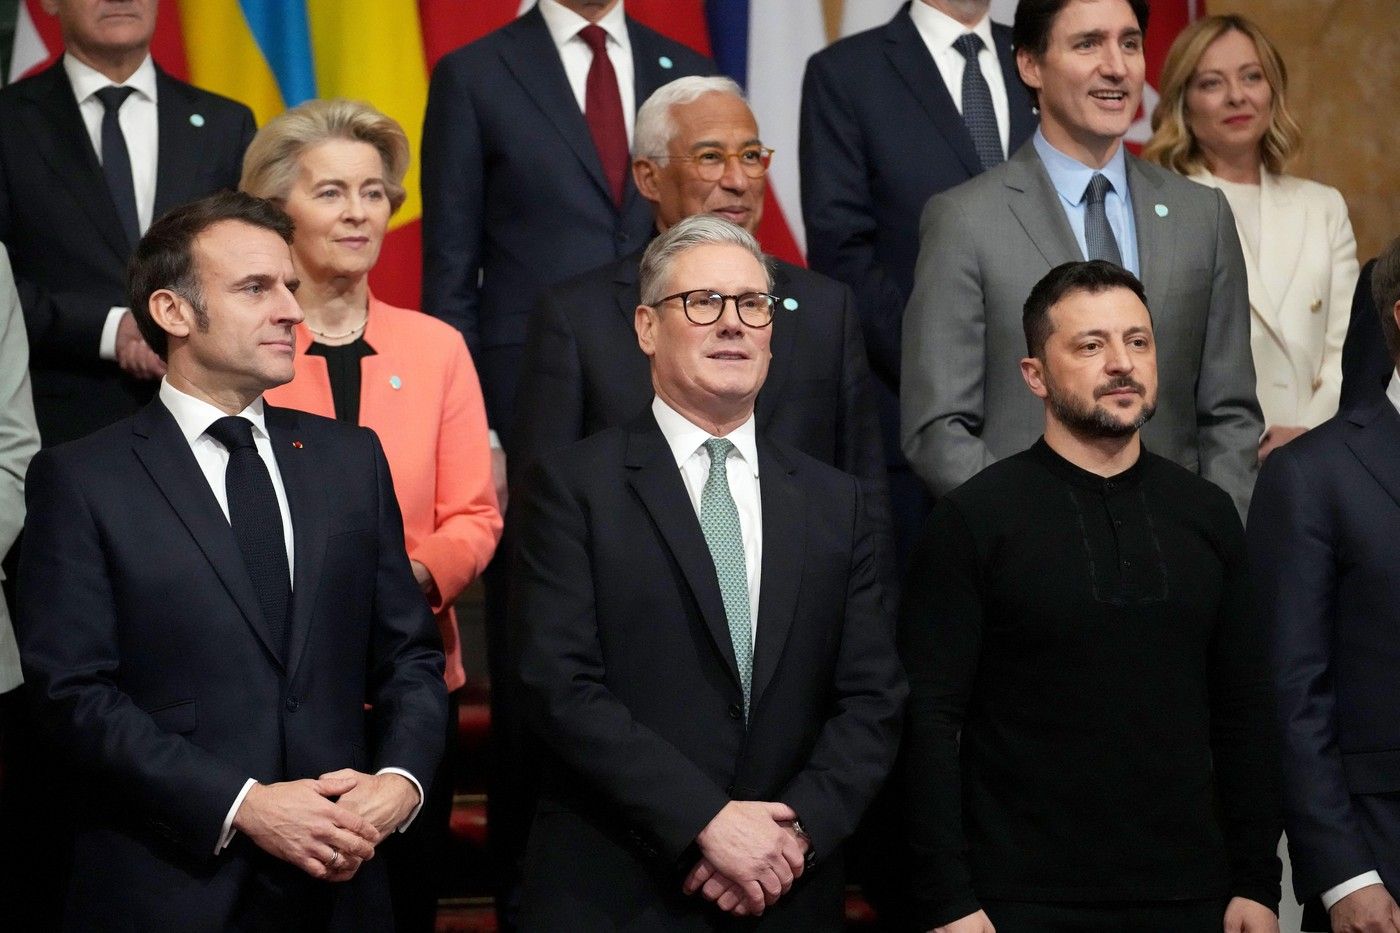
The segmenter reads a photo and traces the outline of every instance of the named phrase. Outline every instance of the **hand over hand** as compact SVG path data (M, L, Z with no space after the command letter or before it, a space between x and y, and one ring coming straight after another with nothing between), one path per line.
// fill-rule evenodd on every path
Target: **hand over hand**
M1234 897L1229 902L1225 911L1223 923L1224 933L1279 933L1278 919L1271 909L1255 901L1241 897Z
M931 933L995 933L995 928L983 909L947 924L936 927Z
M436 585L430 572L424 564L416 560L410 560L411 569L416 582L424 594L431 597L434 592Z
M418 790L408 779L397 773L370 775L349 768L321 775L320 780L353 780L353 787L339 797L339 805L364 818L371 825L371 841L376 845L403 823L419 802Z
M322 779L252 785L235 815L233 826L265 851L296 866L314 878L330 881L345 881L353 876L361 863L373 856L376 832L370 821L327 798L351 792L355 785L353 780L346 778Z
M789 826L797 816L786 804L760 801L730 801L696 837L703 856L686 880L687 894L700 889L722 909L744 915L758 915L790 889L793 882L803 872L805 847Z
M164 361L151 349L142 336L130 311L122 315L118 322L115 345L116 360L121 368L131 376L142 379L158 379L165 375L166 369Z
M1302 427L1290 427L1270 426L1265 432L1259 443L1258 458L1260 463L1264 462L1273 451L1306 433L1307 429Z
M1333 905L1329 912L1333 933L1397 933L1400 929L1400 909L1383 884L1372 884L1349 894Z

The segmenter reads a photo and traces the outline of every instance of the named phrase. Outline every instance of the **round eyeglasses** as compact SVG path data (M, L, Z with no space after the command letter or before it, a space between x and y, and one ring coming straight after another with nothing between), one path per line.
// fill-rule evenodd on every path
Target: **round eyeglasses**
M725 295L709 289L695 289L663 297L652 304L654 308L669 300L680 298L685 316L691 323L702 326L715 323L722 316L726 300L733 300L738 315L742 323L751 327L760 328L771 324L778 299L770 293L750 292L737 295Z
M764 176L768 169L774 152L770 147L752 146L736 151L726 151L716 148L701 150L690 155L680 156L665 154L653 157L658 160L664 159L694 162L696 174L704 181L716 181L723 177L730 159L736 159L743 173L749 178L756 179Z

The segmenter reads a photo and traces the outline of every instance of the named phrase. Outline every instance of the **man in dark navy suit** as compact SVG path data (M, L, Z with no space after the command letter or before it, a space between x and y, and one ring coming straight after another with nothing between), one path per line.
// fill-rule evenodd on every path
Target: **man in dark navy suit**
M382 838L412 822L442 752L446 710L441 641L409 567L398 506L381 446L371 430L264 404L262 392L293 377L294 325L301 320L290 248L292 221L268 202L230 191L175 209L152 226L133 258L129 302L146 341L168 366L157 397L138 413L87 437L40 452L29 470L17 617L22 663L33 692L40 732L57 748L76 788L77 829L64 926L68 930L293 931L383 931L393 926L383 862L369 861Z
M243 154L256 128L247 107L173 79L155 66L148 51L156 19L156 0L98 3L87 0L45 0L44 7L59 18L67 51L57 64L0 92L0 239L9 250L28 330L36 417L45 446L79 437L132 413L151 397L164 366L141 337L124 298L126 263L141 233L170 208L220 189L237 188Z
M886 25L841 40L810 58L804 81L801 120L802 205L811 267L848 284L855 291L872 369L877 378L877 394L901 551L907 550L921 526L924 492L900 453L898 404L902 315L913 286L921 210L930 197L958 185L1002 161L1029 138L1037 123L1031 102L1017 75L1009 28L989 20L989 0L911 0Z
M1284 816L1296 895L1304 907L1303 929L1349 933L1400 928L1400 701L1395 672L1400 665L1400 591L1394 568L1395 541L1400 540L1400 380L1394 369L1400 353L1400 240L1395 240L1374 263L1371 272L1379 325L1393 367L1387 388L1363 395L1332 419L1271 455L1260 470L1249 514L1248 533L1256 589L1264 615L1272 627L1275 685L1283 734Z

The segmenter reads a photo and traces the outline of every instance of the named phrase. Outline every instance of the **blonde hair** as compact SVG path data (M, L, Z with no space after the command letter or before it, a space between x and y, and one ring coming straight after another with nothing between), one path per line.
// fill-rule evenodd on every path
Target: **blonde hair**
M1282 174L1289 159L1299 150L1302 139L1301 128L1286 105L1287 72L1279 50L1251 20L1239 15L1213 15L1197 20L1180 33L1172 44L1161 72L1161 98L1152 115L1153 135L1144 147L1142 157L1182 174L1193 174L1208 168L1205 157L1187 123L1185 98L1188 86L1207 48L1226 33L1236 31L1252 40L1272 95L1268 129L1260 143L1260 154L1264 167L1272 174Z
M287 197L299 169L298 160L306 150L329 140L344 140L367 143L377 150L383 162L385 188L392 211L397 211L407 196L402 183L409 166L409 145L404 131L396 121L367 103L344 99L312 99L277 115L257 132L244 157L240 190L281 203Z

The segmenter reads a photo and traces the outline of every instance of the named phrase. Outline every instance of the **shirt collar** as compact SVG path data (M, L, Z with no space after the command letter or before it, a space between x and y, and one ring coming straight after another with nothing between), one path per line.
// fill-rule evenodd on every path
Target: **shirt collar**
M1107 165L1101 168L1088 166L1057 149L1046 140L1041 129L1037 128L1033 138L1033 144L1057 193L1070 206L1078 206L1083 202L1087 185L1095 173L1101 173L1109 179L1115 192L1126 202L1128 195L1125 148L1121 143Z
M1396 409L1400 413L1400 370L1397 370L1392 373L1392 377L1388 384L1386 394L1389 401Z
M192 445L200 438L215 421L227 415L223 410L174 387L167 378L163 378L159 390L159 398L175 419L187 442ZM265 421L264 403L261 395L237 415L252 422L255 435L268 438Z
M981 38L986 48L996 54L996 50L992 32L990 15L985 15L970 29L951 17L921 0L913 0L910 9L910 17L922 39L930 49L941 50L951 49L955 41L965 33L972 32Z
M77 59L70 53L65 53L62 62L77 101L81 106L97 91L114 83L111 79ZM152 57L148 53L140 66L128 79L116 86L131 87L141 96L152 102L156 102L156 73Z
M657 395L652 402L652 411L678 467L683 466L707 441L715 436L689 421ZM751 412L750 417L724 438L731 442L754 476L758 475L758 463L755 420Z
M557 48L578 37L578 34L590 21L554 0L539 0L538 7L553 41ZM623 3L619 2L597 22L613 42L621 44L626 43L626 23Z

